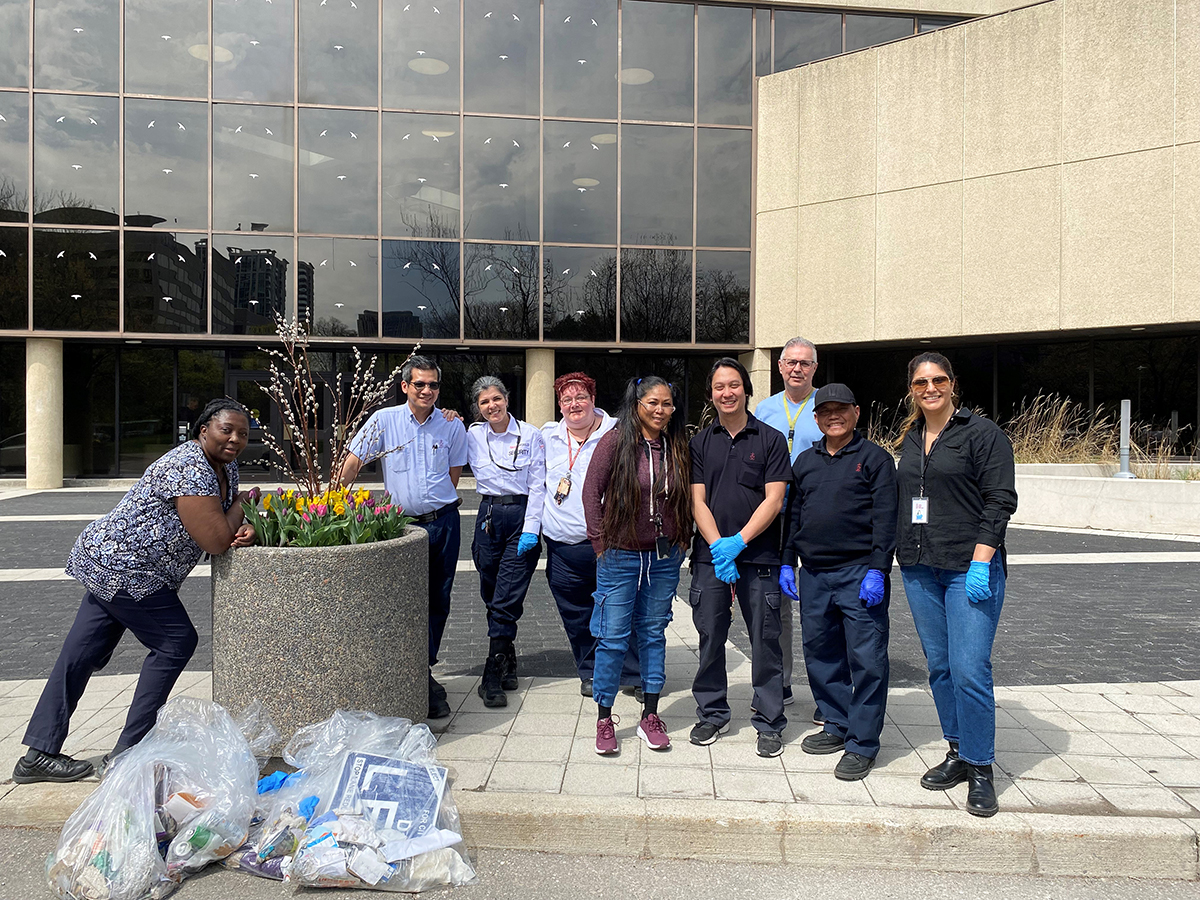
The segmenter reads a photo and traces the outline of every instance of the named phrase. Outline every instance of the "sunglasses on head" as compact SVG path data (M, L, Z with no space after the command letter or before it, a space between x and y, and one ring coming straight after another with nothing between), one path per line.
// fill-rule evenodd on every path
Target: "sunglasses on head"
M935 388L940 389L944 388L950 383L951 379L945 375L940 375L930 378L915 378L911 383L912 390L922 390L931 385Z

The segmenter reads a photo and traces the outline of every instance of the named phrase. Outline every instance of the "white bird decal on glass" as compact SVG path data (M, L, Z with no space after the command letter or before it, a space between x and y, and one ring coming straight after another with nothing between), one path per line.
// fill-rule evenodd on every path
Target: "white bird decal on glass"
M352 8L356 9L358 8L356 3L351 0L350 4Z
M147 258L147 261L153 261L155 258L155 253L150 253Z
M520 148L519 147L521 146L518 141L514 139L512 142L514 147Z
M403 8L402 12L406 12L410 10L412 4L408 4Z
M485 271L487 271L491 270L492 266L490 263L489 265L485 266Z
M240 133L241 133L243 126L238 126L235 130L235 134Z
M485 145L490 143L492 139L490 137L486 139L485 139L484 143Z
M596 144L592 143L590 147L594 150L598 150L600 149Z
M169 168L165 168L161 170L164 174L170 174L174 171L173 170Z
M511 267L513 272L519 274L519 269L516 267Z
M356 140L358 139L358 135L352 131L349 132L351 138Z
M568 141L564 143L563 146L564 149L569 147L571 142L569 141Z
M581 65L582 65L586 64L586 60L584 59L578 59L577 62Z
M164 295L161 299L165 302L171 302L172 298L169 296Z
M423 184L424 183L426 183L427 179L422 177L418 177L418 181Z
M594 18L590 20L590 22L592 26L597 26L598 28L598 24L597 22Z
M323 137L327 135L327 129L322 131L319 135L319 137Z
M426 54L426 51L422 50L418 50L416 51L418 56L422 56Z
M349 263L351 267L357 267L357 263L353 261L350 261Z
M258 46L261 42L257 40L251 40L249 43L253 46Z
M428 308L426 305L418 305L418 310L423 311Z
M336 303L335 302L335 307L341 309L339 308L343 308L345 304L340 302Z
M510 57L507 55L500 54L499 57L500 60L506 60Z
M250 178L255 179L256 179L260 176L256 173L248 173Z
M98 122L93 118L89 117L89 123L92 125L98 125Z
M81 294L73 294L69 296L73 299L77 299L76 300L83 298Z
M91 252L88 253L89 258L93 260L97 260L98 258L95 253Z
M435 13L436 14L440 15L440 10L435 6L431 7Z
M157 120L152 120L147 126L147 128L153 128L155 125L155 121Z
M570 269L568 268L566 269L564 269L562 273L564 275L566 275L570 273Z
M273 136L273 132L268 128L264 128L266 134Z
M319 265L319 267L325 267L327 264L328 260L327 259L322 261Z
M499 306L499 311L503 312L507 312L510 308L506 306Z
M571 19L571 15L569 15L563 20L564 24L569 23Z
M431 265L434 270L440 271L440 267L435 263Z
M499 183L499 187L503 189L505 189L509 187L509 183Z
M85 30L81 27L77 27L72 30L76 33L81 33Z
M83 167L82 166L78 164L74 164L70 167L77 171L81 169Z
M339 180L344 180L348 177L344 174L340 175L338 175L337 178Z
M335 50L340 51L344 49L344 45L333 45Z
M431 136L434 142L440 142L440 139L435 135Z
M65 255L65 251L60 251L56 256L56 258L63 258Z
M520 19L518 15L514 13L512 15L514 21L520 21Z
M490 11L484 15L484 19L489 18L492 16L492 12Z
M7 120L1 113L0 116L0 121L7 121Z
M594 270L589 270L592 277L598 277Z
M577 188L578 192L586 192L588 188L584 187L581 187Z
M168 41L172 38L171 37L170 35L161 35L161 39Z
M181 262L186 262L185 258L180 254L177 254L177 259Z
M411 260L410 262L406 262L402 269L407 269L412 265Z
M411 137L411 133L406 133L402 138L402 140L407 140Z
M182 131L186 131L185 127L182 123L178 122L177 123L178 129Z
M60 123L64 122L65 118L65 114L64 116L60 116L56 121L56 123Z

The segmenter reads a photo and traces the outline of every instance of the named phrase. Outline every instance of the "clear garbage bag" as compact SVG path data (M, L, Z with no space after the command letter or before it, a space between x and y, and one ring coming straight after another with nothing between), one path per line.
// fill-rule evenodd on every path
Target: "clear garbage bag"
M476 878L465 844L447 770L436 763L436 739L425 725L359 711L338 711L328 720L299 730L284 749L284 760L299 770L282 785L253 847L239 849L239 867L250 872L279 860L283 879L296 886L356 888L409 892L474 883Z
M99 787L81 805L64 825L56 850L47 860L47 877L53 894L63 900L158 900L171 894L185 877L235 851L246 839L254 809L258 765L243 732L222 706L200 699L176 696L160 709L155 725L140 743L111 763Z

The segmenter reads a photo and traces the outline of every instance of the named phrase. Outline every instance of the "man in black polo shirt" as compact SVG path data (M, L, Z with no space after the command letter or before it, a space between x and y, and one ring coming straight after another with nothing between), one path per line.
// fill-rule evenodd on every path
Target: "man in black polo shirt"
M824 730L806 737L800 744L805 753L822 754L846 751L834 770L838 780L859 780L868 774L879 750L888 688L889 577L896 541L897 506L895 465L890 454L855 431L859 413L853 393L844 384L830 384L818 390L814 402L816 420L824 438L796 459L780 578L781 589L795 600L799 598L805 662L810 686L825 721ZM797 556L802 565L797 574Z
M754 694L752 724L758 732L757 755L770 758L782 753L782 731L786 724L783 702L779 573L780 514L790 473L787 440L776 430L759 422L746 408L752 390L747 370L737 360L727 357L716 361L708 377L708 394L719 419L690 440L694 513L697 528L691 561L692 577L689 599L700 640L699 667L693 686L699 720L689 735L692 744L709 745L728 728L731 713L727 698L726 646L734 598L738 601L750 635Z

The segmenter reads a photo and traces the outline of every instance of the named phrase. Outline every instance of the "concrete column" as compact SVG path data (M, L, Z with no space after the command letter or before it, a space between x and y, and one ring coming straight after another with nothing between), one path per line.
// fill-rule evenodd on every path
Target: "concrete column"
M746 367L750 374L753 391L753 397L750 402L751 410L759 402L771 395L771 377L772 373L771 356L771 348L757 348L751 351L739 355L739 361Z
M556 404L553 389L553 384L555 377L555 353L553 349L539 348L526 349L525 375L526 381L526 421L538 427L555 419Z
M60 339L28 338L26 342L26 480L28 488L37 490L61 488L63 484L63 343Z

